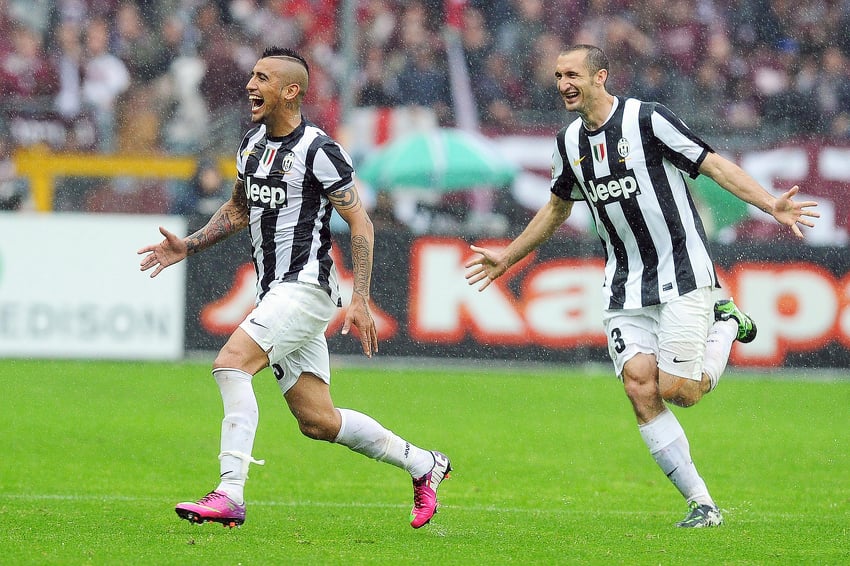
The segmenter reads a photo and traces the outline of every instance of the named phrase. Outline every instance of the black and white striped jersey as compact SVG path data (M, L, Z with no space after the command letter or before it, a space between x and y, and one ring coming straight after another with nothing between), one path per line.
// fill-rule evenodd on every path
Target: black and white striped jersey
M352 186L354 173L351 158L334 140L314 124L302 119L302 124L286 137L267 137L265 124L251 130L244 136L237 155L238 178L244 182L249 208L249 233L253 251L253 260L257 276L257 301L279 282L300 282L321 286L336 304L341 306L336 271L330 255L331 243L330 221L333 207L326 195Z
M551 192L566 200L586 200L605 253L605 289L606 309L628 309L660 304L700 287L718 286L705 231L688 189L683 172L695 178L706 155L713 150L668 109L662 105L617 97L611 116L597 131L588 131L579 118L558 133L553 158Z

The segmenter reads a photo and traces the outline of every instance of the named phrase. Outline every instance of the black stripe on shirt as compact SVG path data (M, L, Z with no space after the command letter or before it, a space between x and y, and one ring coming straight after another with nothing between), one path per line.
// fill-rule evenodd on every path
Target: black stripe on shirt
M651 163L647 159L647 170L669 233L672 250L672 255L678 290L680 295L696 289L696 282L687 246L686 232L680 215L661 159ZM671 154L681 157L678 153L666 151L666 145L658 142L652 133L652 114L659 106L651 103L645 103L640 105L639 116L639 126L645 149L645 154L650 155L664 153L669 160ZM652 150L652 145L656 149L660 148L661 152Z

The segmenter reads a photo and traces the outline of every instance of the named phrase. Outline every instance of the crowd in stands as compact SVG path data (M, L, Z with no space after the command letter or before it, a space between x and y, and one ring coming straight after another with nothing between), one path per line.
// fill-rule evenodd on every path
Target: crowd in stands
M554 89L553 64L561 47L578 42L603 46L612 62L609 91L663 102L705 136L759 135L763 139L815 134L850 140L850 0L429 0L355 0L353 43L344 25L345 0L0 0L0 98L5 117L24 112L52 112L67 121L88 118L95 132L87 144L69 136L63 148L113 152L229 155L238 142L248 113L244 86L259 53L269 44L299 49L311 62L311 81L304 114L334 134L343 116L346 95L356 107L421 105L434 109L440 125L456 123L446 60L446 21L458 32L481 127L485 133L553 132L568 119ZM184 186L169 190L173 206L185 208ZM347 57L343 47L354 44L354 58ZM10 137L8 124L0 124L4 137ZM3 142L7 162L10 142Z

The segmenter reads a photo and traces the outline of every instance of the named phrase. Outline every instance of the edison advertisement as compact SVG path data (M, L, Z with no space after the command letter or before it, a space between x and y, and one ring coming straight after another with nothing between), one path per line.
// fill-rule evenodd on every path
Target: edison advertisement
M162 239L157 227L162 226L185 236L185 221L178 217L115 215L4 213L0 215L0 356L10 357L123 359L178 359L184 356L185 262L172 266L153 279L139 270L138 248Z

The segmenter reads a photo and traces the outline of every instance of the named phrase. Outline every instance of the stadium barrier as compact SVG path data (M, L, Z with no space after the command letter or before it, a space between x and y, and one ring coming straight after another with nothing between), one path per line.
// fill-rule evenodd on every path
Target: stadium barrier
M16 172L28 179L36 210L40 212L52 212L56 179L62 177L129 177L175 179L190 179L197 169L197 161L195 157L172 156L109 155L105 154L85 153L53 152L40 144L18 149L13 156ZM221 158L218 163L224 175L229 178L235 176L235 165L232 158Z

